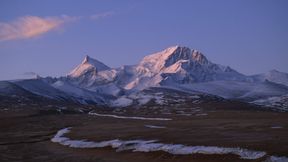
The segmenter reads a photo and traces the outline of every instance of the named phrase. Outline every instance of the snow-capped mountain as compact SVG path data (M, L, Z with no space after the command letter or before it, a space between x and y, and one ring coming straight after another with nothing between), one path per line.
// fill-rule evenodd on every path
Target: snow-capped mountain
M141 74L135 81L142 79L138 79L144 76L152 78L154 82L154 86L159 85L182 84L187 84L203 82L218 80L235 80L242 81L246 80L246 76L241 74L227 66L219 65L211 62L200 52L196 50L192 50L186 47L174 46L176 47L171 47L161 52L146 56L142 60L136 68L137 70L137 74Z
M119 68L111 68L99 61L88 56L86 56L82 62L66 76L58 78L40 78L25 80L11 81L16 85L32 93L46 97L58 99L68 99L77 100L81 103L94 103L110 105L116 100L127 101L127 97L140 93L146 89L157 87L167 88L197 94L207 94L222 97L228 99L237 99L249 102L256 100L288 95L288 74L273 70L265 74L247 76L236 71L228 66L219 65L208 60L201 52L186 47L174 46L144 57L137 65L123 66ZM134 104L130 97L129 104Z
M74 70L72 70L62 82L68 82L64 84L66 84L71 85L88 90L94 92L116 96L121 92L121 89L119 88L113 83L116 77L117 71L114 69L112 69L106 65L99 61L88 56L85 56L85 57L81 64L77 66Z
M132 66L124 66L116 69L110 68L102 63L89 57L85 57L84 61L68 75L69 81L73 84L94 91L98 90L101 86L105 85L120 92L121 90L132 91L132 92L155 86L178 84L187 84L219 80L230 80L243 81L248 80L246 76L227 66L218 65L211 62L200 52L196 50L192 50L186 47L174 46L157 53L146 56L141 60L139 64ZM105 93L112 94L107 92Z

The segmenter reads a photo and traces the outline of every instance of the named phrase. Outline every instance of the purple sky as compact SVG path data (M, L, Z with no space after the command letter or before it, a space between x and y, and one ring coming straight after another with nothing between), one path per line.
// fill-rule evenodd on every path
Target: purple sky
M273 69L288 73L288 0L282 0L173 0L145 0L141 1L131 0L82 0L49 0L45 1L35 0L0 0L0 80L23 78L34 72L43 76L61 76L66 74L82 61L86 54L112 67L118 67L125 64L137 64L143 56L162 50L170 46L179 45L199 50L203 53L213 62L229 66L245 74L253 74L266 72Z

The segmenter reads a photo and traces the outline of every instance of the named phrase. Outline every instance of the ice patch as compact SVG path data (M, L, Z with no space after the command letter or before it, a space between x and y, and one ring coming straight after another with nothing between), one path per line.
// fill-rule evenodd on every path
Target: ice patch
M288 162L288 158L286 157L285 157L271 156L267 158L264 162Z
M165 126L161 126L151 125L144 125L145 127L155 129L160 129L167 128Z
M90 112L87 114L92 115L104 117L109 117L121 119L128 119L143 120L155 120L166 121L171 120L173 119L167 118L153 118L139 117L135 117L121 116L109 114L101 114Z
M117 139L113 140L97 142L82 140L72 140L68 138L63 136L65 134L70 132L69 128L65 128L58 131L56 135L50 141L57 143L67 146L75 148L93 148L110 147L114 148L118 151L130 150L134 152L144 152L163 151L175 155L201 154L232 154L240 156L241 159L258 159L263 157L267 154L262 151L256 151L240 148L230 148L211 146L188 146L180 144L172 144L158 143L157 140L128 140L126 141ZM273 160L279 158L288 158L284 157L275 157L273 156L269 158ZM283 161L274 161L276 162L281 162Z

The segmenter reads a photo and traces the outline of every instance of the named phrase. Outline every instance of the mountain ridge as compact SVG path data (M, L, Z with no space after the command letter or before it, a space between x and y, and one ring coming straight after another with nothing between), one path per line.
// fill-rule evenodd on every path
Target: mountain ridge
M126 98L132 95L141 92L146 89L156 87L165 87L193 93L197 92L231 99L247 100L247 102L272 97L278 97L288 94L288 74L274 70L264 74L260 74L249 76L243 74L228 66L220 65L209 61L206 56L199 51L187 47L177 46L172 46L161 51L145 56L137 65L126 65L119 68L111 68L103 63L86 55L82 62L77 66L66 76L54 79L46 78L37 78L33 81L12 81L16 84L24 89L45 97L64 98L75 100L79 100L80 103L92 103L105 104L109 106L113 106L114 100L119 98L121 102L125 101L134 104L133 100Z

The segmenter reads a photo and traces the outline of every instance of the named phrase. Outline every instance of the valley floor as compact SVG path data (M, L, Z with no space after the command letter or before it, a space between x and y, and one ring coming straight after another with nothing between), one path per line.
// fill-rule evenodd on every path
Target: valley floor
M20 161L35 162L41 161L58 162L77 162L81 161L88 162L146 162L144 161L157 162L161 161L168 162L182 162L180 161L203 162L218 161L225 162L250 161L261 162L266 160L270 156L283 156L288 157L288 113L283 113L253 110L207 110L201 113L203 115L192 115L188 116L173 113L169 114L162 114L146 115L152 113L146 112L139 113L141 117L170 119L172 120L140 120L129 118L114 118L111 114L119 116L136 116L135 114L105 110L94 111L95 113L103 115L73 114L40 113L36 110L10 110L1 110L0 117L0 162ZM127 151L117 152L110 147L86 149L72 148L51 142L51 140L59 130L70 126L72 131L64 135L72 139L85 139L98 142L112 139L129 140L139 139L146 140L157 140L162 143L173 144L181 144L189 146L214 146L234 148L238 147L258 151L264 151L268 154L263 157L253 160L241 159L239 156L231 154L221 155L206 155L202 154L182 155L174 155L161 151L144 153L140 152ZM110 116L105 116L102 114L110 114Z

